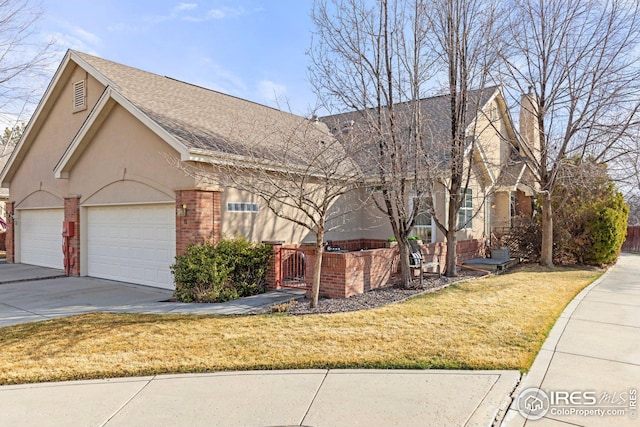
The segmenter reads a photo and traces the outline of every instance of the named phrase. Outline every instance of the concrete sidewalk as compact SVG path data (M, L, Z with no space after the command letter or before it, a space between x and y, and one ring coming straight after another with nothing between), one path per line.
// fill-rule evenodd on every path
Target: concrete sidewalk
M498 410L519 380L519 373L514 371L451 371L325 370L300 370L296 371L266 371L164 376L0 387L0 426L104 426L108 427L179 426L253 426L309 426L320 427L361 426L372 427L403 426L491 426Z
M529 373L523 379L502 425L506 427L523 426L533 427L590 426L640 426L640 411L637 394L640 389L640 255L622 254L617 263L600 279L580 293L568 306L555 325L537 357ZM543 417L538 420L527 420L518 411L519 407L525 409L529 400L530 418ZM543 406L535 406L538 402Z

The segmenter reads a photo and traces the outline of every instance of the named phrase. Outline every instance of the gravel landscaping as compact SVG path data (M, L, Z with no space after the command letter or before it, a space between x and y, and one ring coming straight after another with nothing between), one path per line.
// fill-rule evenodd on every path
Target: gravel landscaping
M347 312L370 309L402 301L414 296L430 292L435 292L445 288L452 284L473 278L485 276L487 274L479 272L466 270L461 270L455 278L433 276L424 278L422 287L416 279L413 287L409 289L402 288L397 284L392 284L387 287L375 289L365 293L347 298L339 298L333 299L321 298L317 307L313 309L310 308L310 300L307 298L290 305L286 311L291 314L297 315L327 313ZM258 310L255 314L262 314L271 312L271 308Z

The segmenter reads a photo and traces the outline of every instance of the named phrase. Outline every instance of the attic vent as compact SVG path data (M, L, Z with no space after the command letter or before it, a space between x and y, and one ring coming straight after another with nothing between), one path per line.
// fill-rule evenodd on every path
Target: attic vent
M73 83L73 112L81 111L86 109L86 81L84 80Z

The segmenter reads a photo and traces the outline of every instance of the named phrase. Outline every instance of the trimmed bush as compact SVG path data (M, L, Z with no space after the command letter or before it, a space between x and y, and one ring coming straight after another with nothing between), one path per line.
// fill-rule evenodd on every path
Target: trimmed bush
M191 245L187 249L185 254L176 257L176 263L170 267L176 283L175 297L182 302L222 302L265 292L265 278L270 258L272 254L272 247L265 245L254 245L242 238L223 240L216 244Z
M625 240L626 236L629 208L624 201L622 194L614 190L609 198L598 203L594 207L594 216L586 225L587 236L589 236L590 244L585 252L585 262L589 264L610 264L615 262Z

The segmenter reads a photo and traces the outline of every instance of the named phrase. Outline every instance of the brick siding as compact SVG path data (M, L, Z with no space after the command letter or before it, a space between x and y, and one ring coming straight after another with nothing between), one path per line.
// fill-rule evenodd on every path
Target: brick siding
M212 243L216 243L220 240L221 232L221 225L220 220L221 216L220 197L220 192L195 189L190 190L180 190L176 191L176 254L181 255L185 253L187 247L192 244ZM178 213L184 204L186 207L186 215L180 217Z
M69 254L68 256L71 264L70 273L71 276L80 276L80 213L79 209L80 205L79 200L80 200L79 196L64 197L64 222L74 222L74 236L69 238Z
M14 213L14 202L6 202L5 210L6 210L7 225L7 229L5 237L6 257L6 261L10 263L15 263L15 244L14 221L13 217Z

